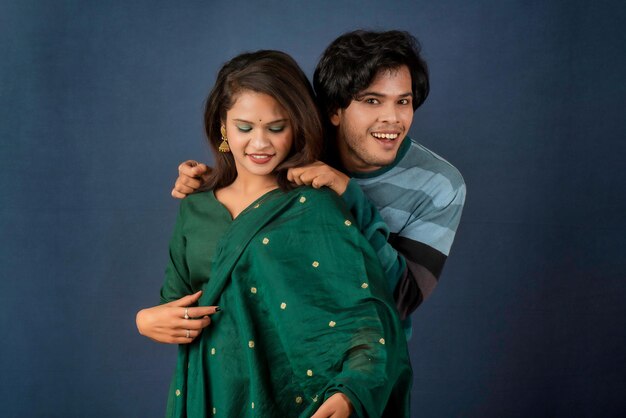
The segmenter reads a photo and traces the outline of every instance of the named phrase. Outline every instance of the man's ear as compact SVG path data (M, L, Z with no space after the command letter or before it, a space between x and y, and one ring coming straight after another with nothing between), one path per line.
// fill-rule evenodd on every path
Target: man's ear
M332 124L336 127L338 127L341 121L342 111L342 109L339 109L330 114L330 120Z

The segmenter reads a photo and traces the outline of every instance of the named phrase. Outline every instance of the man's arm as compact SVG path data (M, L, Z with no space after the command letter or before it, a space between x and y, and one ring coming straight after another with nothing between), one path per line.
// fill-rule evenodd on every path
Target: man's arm
M452 217L453 230L456 230L461 213L460 209L464 200L464 190L457 191L454 195L449 197L449 204L433 209L430 213L412 217L412 221L398 234L390 234L389 229L376 208L369 200L357 183L341 172L321 162L317 162L307 166L290 169L288 179L300 185L305 184L318 188L326 185L340 195L355 218L361 231L375 250L386 274L390 289L394 294L400 318L404 320L430 295L436 285L447 256L429 245L413 238L429 235L428 231L421 231L422 221L437 222L439 218ZM458 209L458 213L452 213Z
M428 235L428 231L420 231L420 217L414 217L413 221L399 234L391 234L374 205L370 202L358 185L343 173L321 162L317 162L307 166L289 169L288 179L299 185L306 184L318 188L325 186L330 188L343 198L357 222L359 227L376 251L386 273L390 288L393 293L401 319L406 319L432 292L437 283L447 257L444 253L415 238ZM182 198L199 188L211 170L206 165L190 160L179 165L179 175L172 193L173 197ZM429 214L434 222L440 217L449 219L454 231L458 225L465 196L464 191L458 191L449 198L449 204Z

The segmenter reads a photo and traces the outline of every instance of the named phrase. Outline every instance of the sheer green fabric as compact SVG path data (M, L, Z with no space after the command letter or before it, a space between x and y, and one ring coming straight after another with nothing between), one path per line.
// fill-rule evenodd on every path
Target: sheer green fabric
M408 417L410 387L412 379L405 338L380 264L372 248L355 226L349 213L335 194L328 190L299 188L289 192L273 190L255 202L234 220L211 192L198 193L183 200L170 246L170 260L161 294L163 303L203 289L200 305L219 305L223 310L212 316L212 323L193 343L179 346L178 361L168 400L168 417L310 417L328 397L340 390L350 398L358 417Z

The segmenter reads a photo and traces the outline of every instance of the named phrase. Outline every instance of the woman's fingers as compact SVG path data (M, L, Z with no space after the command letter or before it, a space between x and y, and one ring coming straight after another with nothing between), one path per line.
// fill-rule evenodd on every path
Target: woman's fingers
M353 409L348 397L340 392L338 392L330 396L320 407L311 418L348 418L351 414Z
M183 344L191 342L201 333L203 329L209 326L212 322L210 317L221 309L217 306L190 306L197 303L202 293L200 291L190 295L185 296L177 300L150 308L143 309L138 312L136 320L138 329L140 333L156 341L167 343Z
M211 324L211 320L209 316L196 319L190 319L188 320L182 319L176 323L176 329L191 329L196 330L205 328Z
M203 291L199 291L195 293L190 295L185 296L177 300L167 303L166 305L174 306L187 307L196 303L200 297ZM184 314L180 316L182 317Z
M193 340L194 339L203 331L201 330L187 329L181 329L176 332L175 337L181 338L185 338L189 340Z
M187 313L190 318L198 318L214 314L222 309L218 306L201 306L199 307L191 307L187 308ZM183 312L183 318L184 316L184 310Z

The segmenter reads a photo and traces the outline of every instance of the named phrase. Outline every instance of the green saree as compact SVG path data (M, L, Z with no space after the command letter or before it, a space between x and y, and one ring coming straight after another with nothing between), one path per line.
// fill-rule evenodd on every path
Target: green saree
M354 405L354 417L409 417L409 395L412 378L405 338L382 270L375 253L356 227L340 199L331 191L303 187L287 192L275 190L264 195L233 220L211 191L192 195L183 200L170 246L170 259L161 293L163 303L203 289L199 305L219 305L223 310L213 315L211 324L192 344L180 345L177 364L168 401L168 417L310 417L329 396L342 391Z

